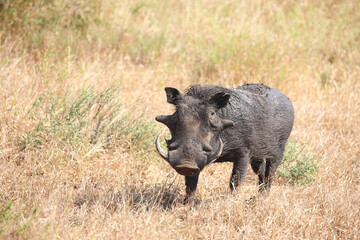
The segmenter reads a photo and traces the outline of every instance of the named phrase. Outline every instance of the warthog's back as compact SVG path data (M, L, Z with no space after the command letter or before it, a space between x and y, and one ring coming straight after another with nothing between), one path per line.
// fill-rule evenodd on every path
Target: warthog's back
M268 157L274 153L274 149L278 148L279 144L286 142L292 129L294 120L294 110L292 104L288 98L277 90L261 84L247 84L231 90L233 91L228 106L224 111L224 116L235 122L235 128L227 131L223 133L223 137L228 140L230 150L238 148L240 146L248 146L251 151L251 155L262 158Z

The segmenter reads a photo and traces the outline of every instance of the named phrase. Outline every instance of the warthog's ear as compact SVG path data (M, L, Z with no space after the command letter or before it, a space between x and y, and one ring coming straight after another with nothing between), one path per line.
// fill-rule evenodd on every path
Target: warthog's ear
M222 92L220 92L211 97L210 101L210 104L215 105L218 109L222 108L226 106L229 100L230 96L229 94Z
M165 89L167 97L167 102L172 104L177 105L177 104L182 98L182 94L175 88L170 87L166 87Z

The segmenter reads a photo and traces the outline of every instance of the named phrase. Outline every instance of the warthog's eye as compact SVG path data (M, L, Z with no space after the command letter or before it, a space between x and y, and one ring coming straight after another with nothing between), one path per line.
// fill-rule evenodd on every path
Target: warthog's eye
M211 112L212 117L214 114L215 116L215 112Z
M169 151L174 150L178 148L178 144L174 142L170 142L172 143L168 142L167 145L167 147Z

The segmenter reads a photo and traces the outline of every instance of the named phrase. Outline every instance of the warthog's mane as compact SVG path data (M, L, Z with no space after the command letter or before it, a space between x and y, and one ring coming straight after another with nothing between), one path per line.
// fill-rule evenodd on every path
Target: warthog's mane
M185 91L185 95L194 97L194 98L203 100L208 101L216 94L222 92L232 95L232 91L231 90L220 86L214 85L192 85Z
M235 93L241 93L249 95L256 95L260 97L267 97L267 92L271 89L267 86L262 84L246 84L239 87L232 89L230 89L215 85L193 85L188 88L185 92L185 95L188 96L194 97L194 98L203 100L208 101L212 98L211 97L218 93L223 92L232 95L233 97Z

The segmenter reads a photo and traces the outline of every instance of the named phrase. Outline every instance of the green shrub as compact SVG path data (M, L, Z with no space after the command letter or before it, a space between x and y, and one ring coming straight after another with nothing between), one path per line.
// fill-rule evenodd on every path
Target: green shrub
M110 147L114 144L126 145L129 150L134 148L141 147L144 151L149 152L153 144L153 137L156 131L154 122L145 121L143 115L134 117L127 113L121 108L121 104L115 98L115 93L119 93L116 88L109 88L99 93L95 93L91 87L78 92L75 97L71 97L69 90L63 95L56 95L52 94L39 96L34 102L32 107L29 112L30 117L37 122L33 129L25 134L20 141L20 145L22 149L30 148L40 148L47 144L56 143L52 144L65 151L73 151L78 152L83 148L87 149L95 145L103 148Z
M319 170L315 162L313 155L304 151L304 145L297 144L291 141L290 140L287 144L282 162L277 171L279 178L285 180L289 183L293 185L304 185L312 183L315 179L316 172Z
M8 39L12 39L16 40L21 39L19 42L24 50L36 49L35 53L51 44L56 45L56 55L61 60L66 52L62 50L70 46L73 52L78 49L78 42L88 37L89 29L93 26L101 24L100 16L101 0L88 1L82 0L61 1L57 0L2 0L0 3L0 43Z
M98 21L98 15L101 5L101 1L99 0L94 1L74 0L67 2L55 0L26 0L28 1L20 0L5 0L0 2L0 29L15 33L30 34L36 33L40 34L42 30L50 30L55 27L58 28L65 28L74 30L85 31L90 24Z

